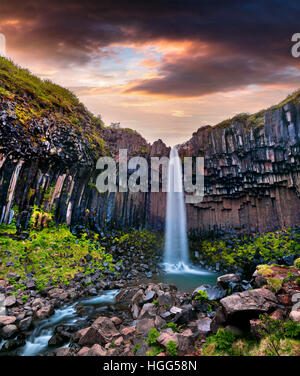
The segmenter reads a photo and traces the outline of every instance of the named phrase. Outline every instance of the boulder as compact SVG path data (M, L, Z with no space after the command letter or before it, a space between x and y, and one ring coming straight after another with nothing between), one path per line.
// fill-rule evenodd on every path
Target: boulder
M15 335L18 331L18 329L16 325L9 324L1 328L1 336L5 339L11 338L15 336Z
M155 291L151 290L145 295L143 302L144 301L146 303L152 300L153 300L153 299L155 296Z
M205 285L201 285L201 286L196 288L193 293L191 298L195 298L197 295L199 290L206 291L208 296L208 299L211 300L217 300L221 299L226 296L226 290L222 289L221 287L215 286Z
M155 327L155 320L152 318L145 318L137 321L136 329L139 334L148 335L150 329Z
M101 332L94 327L89 327L87 331L85 333L80 339L78 343L79 343L80 346L91 346L95 344L97 344L104 345L106 342L106 340L101 333Z
M236 314L240 314L245 313L250 317L258 313L265 313L269 312L277 307L277 298L270 290L262 288L262 289L251 290L229 296L220 300L220 302L223 308L226 318L227 318Z
M210 318L206 317L205 318L199 319L197 322L197 328L199 331L200 332L206 334L210 332L211 330L211 324L212 320Z
M300 324L300 311L299 311L294 310L290 312L289 317L292 321L299 322Z
M1 327L15 323L16 319L16 317L14 316L0 316L0 327Z
M189 353L191 353L195 351L194 346L194 342L195 340L192 332L191 329L187 329L183 332L178 334L177 339L178 337L178 355L183 355Z
M106 339L106 342L108 342L113 339L112 338L116 337L120 335L113 322L109 318L105 317L98 317L100 318L96 319L92 325L93 328L95 328L100 331L101 335Z
M29 329L31 325L32 321L32 316L29 316L23 319L19 322L18 326L20 330L24 330L24 331Z
M44 306L37 311L36 314L35 313L37 319L45 319L51 316L54 312L54 307L51 305L47 305L45 306Z
M219 276L217 279L217 286L221 287L222 288L227 289L229 285L230 282L234 283L238 283L241 281L239 276L236 274L224 274L226 275Z
M172 341L173 341L178 344L179 342L178 337L178 333L164 332L165 333L161 333L159 337L158 337L156 341L157 343L165 348L166 348L169 342Z
M131 327L126 327L121 330L121 333L123 337L127 338L135 332L136 328L135 326L129 326Z
M63 356L72 356L73 354L73 352L71 348L67 347L66 348L62 348L58 349L55 353L55 355L60 357Z
M106 356L107 352L102 346L98 344L94 344L89 350L87 353L87 356Z
M4 304L7 307L11 307L16 304L16 296L14 295L10 295L12 296L9 296L5 299Z
M90 328L85 328L83 329L82 329L76 332L74 336L73 337L73 341L76 342L77 342L86 334L89 329Z

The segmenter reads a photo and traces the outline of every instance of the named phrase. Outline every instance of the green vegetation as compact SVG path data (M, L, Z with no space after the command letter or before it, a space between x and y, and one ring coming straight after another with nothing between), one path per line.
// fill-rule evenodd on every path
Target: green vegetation
M268 285L274 293L277 293L282 287L282 283L283 281L279 279L270 278L266 280Z
M253 114L245 113L241 113L236 115L213 126L213 128L220 128L220 129L229 127L232 123L241 123L248 128L252 127L257 128L264 125L264 121L265 113L270 110L274 110L278 109L282 107L291 101L294 105L295 104L299 103L300 99L300 89L287 96L283 101L280 102L280 103L270 107L271 108L261 110L258 112Z
M210 336L201 351L202 355L209 356L231 355L232 356L264 356L299 355L300 347L299 334L300 336L300 324L289 320L285 321L275 320L266 315L261 315L260 318L261 321L258 326L259 340L250 334L239 336L225 329L219 329L215 335Z
M174 333L178 332L178 327L176 323L170 322L165 324L161 327L164 329L165 328L171 328L173 332L176 332Z
M259 333L261 337L265 339L266 350L265 351L266 355L275 356L279 356L282 351L287 352L291 351L290 346L283 346L282 341L288 339L296 339L300 334L300 325L299 323L288 320L284 322L280 320L276 320L271 318L267 315L260 315L261 322L259 325Z
M147 337L146 342L149 346L153 346L156 345L156 340L159 336L160 334L157 330L156 328L152 328L149 330L148 339Z
M166 347L166 350L169 356L177 356L178 354L177 347L178 349L178 344L171 340L172 341L169 341Z
M105 142L100 135L104 125L100 117L93 116L72 92L48 80L43 80L32 74L26 69L21 68L8 59L0 56L0 95L8 99L13 101L14 111L18 121L23 125L25 134L30 137L31 141L35 146L46 141L45 136L39 136L33 137L28 130L31 122L36 119L47 118L48 120L52 118L59 124L69 126L77 131L89 142L92 149L98 154L102 155L107 153Z
M204 303L208 302L209 300L207 292L208 291L198 290L195 299L196 300L201 302Z
M135 345L133 351L133 352L135 356L137 352L141 345L140 343L139 343Z
M234 266L242 268L252 262L257 262L257 264L270 262L288 255L297 255L300 250L300 227L295 228L250 236L230 237L213 240L206 239L201 242L199 248L199 239L191 239L191 248L198 251L202 258L207 264L214 265L219 262L221 267L230 268ZM272 272L267 265L259 268L262 275L272 275ZM300 261L295 260L295 266L300 268Z
M298 269L300 269L300 258L297 258L294 263L294 266Z
M96 239L88 239L87 234L83 234L81 238L74 236L66 225L61 225L57 227L52 226L39 231L35 229L31 230L28 238L24 240L17 240L7 236L0 237L0 257L2 261L0 268L0 279L5 277L10 272L18 273L23 281L30 277L35 280L38 291L45 288L49 281L54 286L61 282L67 285L77 272L81 272L86 275L96 270L103 271L108 269L114 272L114 265L112 262L112 255L105 253L104 248L100 246ZM82 259L88 255L92 256L92 260L87 268L83 267ZM26 288L25 284L10 280L16 289L25 290ZM11 227L0 225L0 233L8 233L7 230L12 231Z

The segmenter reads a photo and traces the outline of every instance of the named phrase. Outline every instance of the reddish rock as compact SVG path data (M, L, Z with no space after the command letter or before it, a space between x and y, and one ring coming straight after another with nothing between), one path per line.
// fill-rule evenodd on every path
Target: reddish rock
M91 346L95 344L98 344L103 345L107 342L105 338L103 336L100 331L93 327L89 327L88 329L82 337L80 338L79 343L80 346Z
M0 327L4 327L3 326L12 324L16 321L16 317L14 316L0 316Z
M54 307L51 305L46 305L48 306L44 306L37 311L36 314L35 313L37 319L45 319L51 316L54 312Z
M82 348L81 348L79 352L76 354L79 356L87 356L90 349L88 348L90 347L86 347L86 346Z
M107 352L102 346L98 344L94 344L89 350L87 354L89 356L106 356Z
M125 337L128 337L134 333L135 333L136 327L134 326L129 326L131 327L126 327L121 330L121 334Z

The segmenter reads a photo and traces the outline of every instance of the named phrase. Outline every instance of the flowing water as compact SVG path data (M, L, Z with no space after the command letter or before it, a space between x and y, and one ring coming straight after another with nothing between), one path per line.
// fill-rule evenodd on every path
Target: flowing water
M166 281L172 282L180 280L182 284L194 285L197 281L203 283L214 283L216 279L215 274L194 267L190 264L189 257L185 201L184 195L182 169L182 163L176 148L172 148L170 152L168 171L168 183L166 215L165 240L164 259L165 270L167 273L165 277Z
M59 324L71 326L81 321L85 321L88 317L80 317L75 307L78 302L73 304L56 310L53 316L48 319L36 321L35 326L30 336L27 338L25 346L21 347L16 350L9 353L9 355L30 356L41 355L49 351L55 350L55 347L48 347L48 342L52 336L55 328ZM98 310L105 309L109 305L114 304L116 295L118 290L105 291L102 295L88 299L79 301L86 309L89 316ZM69 343L64 344L66 345L59 347L68 347ZM4 342L4 340L0 345L0 350ZM5 356L7 353L3 353Z

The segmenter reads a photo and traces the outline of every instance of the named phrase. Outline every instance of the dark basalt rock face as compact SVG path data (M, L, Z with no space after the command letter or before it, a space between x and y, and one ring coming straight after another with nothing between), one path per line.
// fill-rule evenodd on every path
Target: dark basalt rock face
M100 231L105 224L123 227L134 226L138 228L146 226L158 230L164 230L166 202L166 193L99 193L95 187L97 158L102 155L117 156L119 149L127 148L129 157L139 155L147 158L169 156L170 149L160 139L151 145L140 135L132 130L110 128L95 124L89 113L80 108L80 126L70 126L70 122L63 122L64 114L59 118L50 111L45 115L21 122L17 114L20 99L14 100L1 97L0 102L0 222L8 223L13 215L13 208L16 204L21 215L17 218L24 227L29 220L31 207L35 205L46 211L54 210L57 223L65 222L73 226L90 224L91 228ZM179 147L180 156L203 156L205 160L205 197L201 203L187 205L187 219L189 231L196 234L222 230L245 233L270 231L289 226L300 225L300 106L299 98L288 102L283 106L266 111L260 125L252 125L247 119L230 121L214 127L206 126L194 133L191 139ZM91 141L96 138L102 139L105 146L101 149Z
M196 232L215 230L230 230L234 232L264 232L300 224L300 104L299 99L297 103L289 102L282 107L266 111L263 124L256 126L249 125L245 122L237 122L221 127L204 127L199 129L188 142L180 147L180 155L185 156L205 156L205 197L201 203L193 205L187 205L187 212L189 231Z

